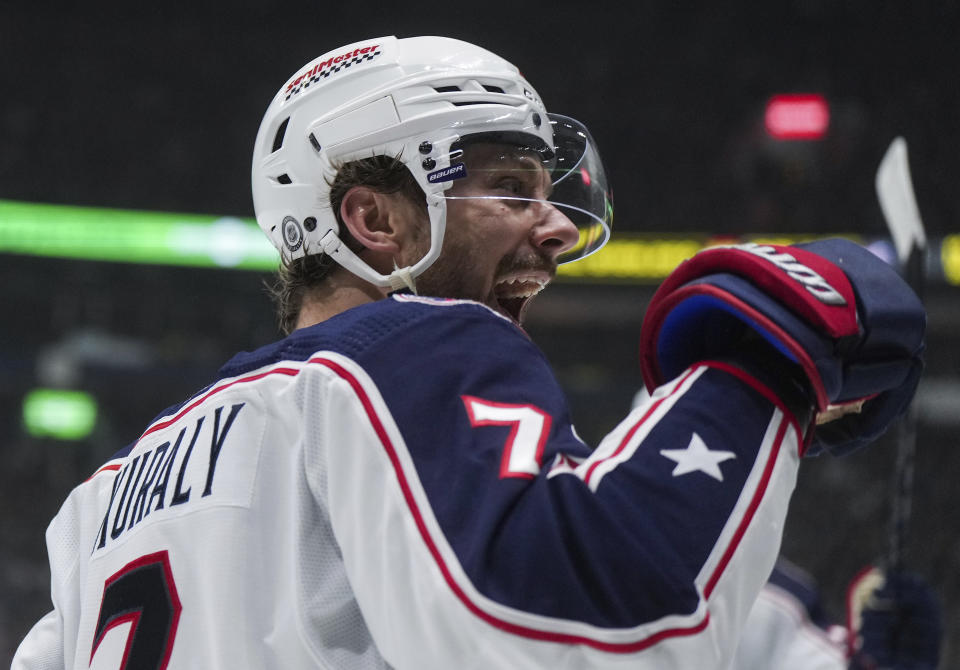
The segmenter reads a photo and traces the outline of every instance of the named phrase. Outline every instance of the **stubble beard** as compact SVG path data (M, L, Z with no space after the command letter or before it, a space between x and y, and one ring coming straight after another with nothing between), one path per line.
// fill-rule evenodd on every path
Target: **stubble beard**
M492 272L477 259L474 249L479 242L467 243L452 242L445 245L440 257L416 280L418 294L434 297L471 300L482 303L496 310L498 305L494 289L496 279L512 273L527 271L547 272L552 279L556 272L556 262L547 256L533 249L514 252L503 257Z

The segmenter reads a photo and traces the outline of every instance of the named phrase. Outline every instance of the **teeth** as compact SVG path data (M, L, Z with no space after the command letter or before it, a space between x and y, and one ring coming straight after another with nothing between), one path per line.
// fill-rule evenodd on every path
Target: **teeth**
M497 295L504 298L528 298L533 296L540 292L547 285L548 280L535 276L518 276L499 282L495 288Z

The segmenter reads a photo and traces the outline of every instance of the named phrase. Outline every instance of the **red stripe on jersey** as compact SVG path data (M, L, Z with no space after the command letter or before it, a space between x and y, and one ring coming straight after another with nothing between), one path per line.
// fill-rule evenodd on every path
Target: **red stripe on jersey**
M785 418L778 429L761 477L750 503L718 565L708 580L704 592L704 597L708 599L730 561L764 496L785 435L787 426L791 425L795 430L799 447L803 448L802 432L794 415L779 398L761 382L738 367L718 361L705 361L692 366L676 384L673 390L666 396L657 400L629 430L613 454L592 464L584 477L584 481L588 484L595 468L601 463L614 457L625 448L641 425L645 423L661 403L678 392L686 380L700 368L705 367L721 370L736 377L755 390L783 413Z
M695 367L707 367L722 370L736 377L754 389L775 406L784 414L788 422L794 427L801 456L804 448L803 435L803 429L795 415L776 394L760 381L743 370L733 365L717 361L706 361L696 365Z
M603 458L596 461L590 465L583 479L586 484L589 485L591 477L598 466L608 460L612 459L622 452L638 430L664 401L675 394L685 381L695 372L696 368L691 368L677 383L673 390L667 395L655 401L639 420L630 428L613 453Z
M107 471L115 471L120 469L123 465L118 463L119 464L112 464L103 466L91 475L85 482L89 481L101 473Z
M726 567L729 563L760 503L767 489L788 425L792 426L796 432L799 449L803 447L800 428L795 416L777 396L761 382L738 367L718 361L707 361L696 365L695 368L706 367L722 370L736 377L748 385L777 407L785 416L779 427L761 477L750 503L719 563L705 586L704 597L709 598Z
M190 411L212 396L236 384L254 381L273 374L284 374L290 376L295 376L299 373L299 369L289 368L277 368L272 370L232 381L211 390L170 418L152 425L137 438L137 443L149 434L167 427L177 421ZM102 472L119 470L123 464L112 464L103 466L85 481L89 481Z
M456 582L427 528L404 472L395 448L391 441L366 392L357 378L336 362L321 358L315 358L308 361L328 367L349 384L360 401L374 430L391 461L401 490L423 540L441 572L447 584L462 603L475 615L489 624L506 632L524 637L557 643L586 645L603 651L615 653L633 653L650 647L667 638L694 635L704 630L709 622L709 610L700 622L689 627L680 627L664 630L634 642L612 643L576 635L539 630L515 624L493 616L474 603Z
M704 589L704 597L708 599L712 593L724 570L729 563L758 507L763 498L773 471L788 424L787 420L782 420L772 446L760 480L749 505L728 546L724 552L717 567L708 581Z
M177 421L190 411L205 401L210 397L237 384L255 381L273 374L282 374L290 376L295 376L299 373L299 369L291 368L276 368L271 370L248 377L237 379L211 390L183 409L171 418L153 425L144 432L138 440L138 442L149 434L167 427Z

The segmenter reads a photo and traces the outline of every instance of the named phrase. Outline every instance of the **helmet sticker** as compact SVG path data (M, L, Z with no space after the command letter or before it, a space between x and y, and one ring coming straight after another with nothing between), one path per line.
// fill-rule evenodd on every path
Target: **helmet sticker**
M358 65L365 61L371 61L383 53L380 49L380 45L375 44L369 46L358 48L346 53L315 64L312 68L291 81L287 86L284 100L288 101L294 96L313 83L317 83L321 80L329 77L352 65Z
M429 183L433 183L449 181L462 178L467 176L465 163L460 163L450 167L432 172L427 175L427 179Z
M286 216L282 223L282 232L284 243L289 251L293 252L299 249L303 243L304 235L301 227L298 221L291 216Z

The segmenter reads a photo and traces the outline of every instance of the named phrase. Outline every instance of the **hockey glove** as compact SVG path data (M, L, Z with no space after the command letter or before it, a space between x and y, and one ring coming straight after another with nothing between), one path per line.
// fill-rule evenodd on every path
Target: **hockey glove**
M747 244L706 249L680 265L664 282L651 300L641 332L641 368L646 386L652 390L696 362L719 358L751 359L751 340L759 337L793 365L783 367L800 370L811 403L820 414L838 405L862 408L859 413L849 413L807 434L808 456L827 450L834 454L846 453L877 439L906 408L915 393L922 368L926 314L918 298L893 268L859 245L844 239L831 239L791 246Z
M859 603L848 597L848 619L851 627L852 651L849 670L872 670L880 668L892 668L898 670L934 670L938 667L942 628L940 605L931 587L918 576L905 574L889 574L885 576L877 569L861 573L851 586L850 594L865 591Z

